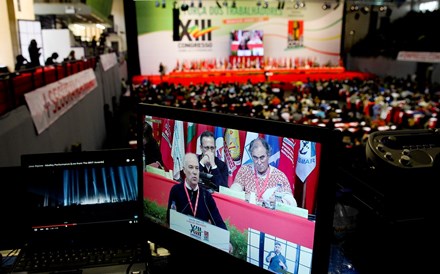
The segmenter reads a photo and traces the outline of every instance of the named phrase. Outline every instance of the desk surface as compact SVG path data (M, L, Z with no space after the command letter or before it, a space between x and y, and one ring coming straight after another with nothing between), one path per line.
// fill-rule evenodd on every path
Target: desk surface
M239 199L223 194L215 192L213 195L223 219L233 225L241 231L251 228L275 236L311 249L313 246L315 226L314 222L301 217L284 212L271 210L263 207L248 203ZM169 193L172 186L177 182L155 174L144 172L144 198L147 197L161 206L167 207Z

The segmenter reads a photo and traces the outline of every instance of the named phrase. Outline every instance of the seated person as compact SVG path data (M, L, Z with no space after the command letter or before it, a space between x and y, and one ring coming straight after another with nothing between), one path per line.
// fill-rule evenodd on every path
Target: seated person
M52 52L52 55L46 59L45 65L53 65L57 63L56 59L59 57L58 53L54 52L53 54Z
M18 71L31 68L32 67L30 63L24 56L20 54L21 55L17 55L16 58L15 71Z
M275 203L275 191L278 183L281 183L282 189L282 193L281 202L291 206L297 206L290 184L286 175L279 169L269 164L270 152L271 149L267 141L263 138L258 137L250 143L249 149L253 162L250 164L246 164L241 166L237 173L233 183L230 188L234 190L245 191L246 200L251 201L251 194L255 196L256 203L265 207L273 208Z
M202 154L198 156L200 165L199 167L199 171L205 175L212 175L212 178L210 179L215 186L217 192L220 186L228 187L228 168L225 162L219 159L215 154L215 145L214 134L210 131L204 131L200 136L200 147Z

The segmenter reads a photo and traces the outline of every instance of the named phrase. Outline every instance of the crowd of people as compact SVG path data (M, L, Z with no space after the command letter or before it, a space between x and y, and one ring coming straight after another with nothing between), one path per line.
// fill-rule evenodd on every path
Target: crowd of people
M286 89L283 84L263 83L229 83L217 84L211 83L188 85L163 83L155 85L147 81L138 86L133 87L132 95L140 102L165 105L224 113L230 113L264 119L269 119L295 123L329 127L340 129L342 133L344 146L351 147L364 146L370 133L377 130L435 128L439 126L437 122L440 102L440 87L438 83L431 84L419 83L413 78L409 76L407 78L385 77L366 80L355 79L337 80L325 80L302 82L298 82Z

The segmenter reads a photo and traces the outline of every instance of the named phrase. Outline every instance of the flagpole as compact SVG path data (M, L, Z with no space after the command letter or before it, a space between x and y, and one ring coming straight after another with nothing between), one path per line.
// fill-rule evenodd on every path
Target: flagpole
M306 191L306 186L308 185L306 185L307 177L303 183L302 199L302 207L305 208Z

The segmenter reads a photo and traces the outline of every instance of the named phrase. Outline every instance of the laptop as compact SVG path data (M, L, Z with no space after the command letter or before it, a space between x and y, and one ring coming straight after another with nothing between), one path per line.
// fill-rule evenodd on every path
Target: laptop
M28 213L25 217L27 221L26 243L19 255L13 273L141 273L146 269L147 255L147 244L141 236L142 196L142 157L136 149L124 148L96 151L36 154L27 154L21 156L21 165L25 181L26 196L22 198Z

